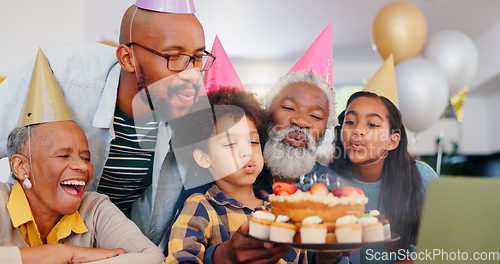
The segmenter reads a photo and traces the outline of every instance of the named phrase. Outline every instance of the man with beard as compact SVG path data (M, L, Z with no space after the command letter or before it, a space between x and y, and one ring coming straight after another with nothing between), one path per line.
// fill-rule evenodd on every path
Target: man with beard
M173 220L175 203L182 188L182 181L170 147L171 129L167 121L187 113L197 97L201 72L211 67L214 57L205 50L204 30L194 14L193 0L161 1L139 0L126 11L123 17L118 49L101 44L74 44L48 49L45 54L68 105L75 122L81 126L87 136L95 170L95 176L87 189L107 194L114 203L141 228L142 232L157 245L165 238L167 230ZM16 126L23 102L19 100L28 91L34 60L9 76L0 86L0 119L2 123L0 130L0 156L6 157L6 141L8 133Z
M266 105L271 114L271 127L263 152L266 165L271 177L263 175L260 180L264 180L263 186L270 192L271 180L293 183L299 181L306 184L311 184L315 182L335 183L338 175L316 160L316 152L319 146L323 141L326 128L333 128L336 124L335 107L335 95L331 86L312 70L290 73L282 77L272 88L268 95Z
M333 129L337 122L335 111L335 94L333 89L332 72L332 45L331 24L329 24L288 73L280 78L270 90L265 98L265 107L271 112L271 128L263 152L268 174L262 174L258 180L258 185L263 187L267 192L272 192L271 188L273 181L282 181L291 183L300 182L308 186L316 182L321 182L334 185L337 181L338 175L327 167L316 161L316 152L319 146L323 143L325 132L327 128Z
M329 142L323 142L325 134L327 128L333 129L338 123L335 112L335 94L333 89L332 70L332 45L331 24L329 24L288 73L280 78L270 90L265 98L264 105L271 114L270 129L263 153L266 167L254 184L272 194L272 183L278 181L293 183L301 182L305 190L317 182L329 184L332 189L336 182L343 185L349 185L346 181L328 168L316 161L316 151L322 143L333 144ZM343 257L348 255L352 252L317 252L315 255L316 263L349 263L349 259Z
M271 126L263 152L266 170L261 173L255 184L272 194L272 183L278 181L292 183L301 182L303 187L310 186L316 182L331 183L330 188L334 187L337 180L343 185L347 185L346 181L328 168L316 161L316 150L323 141L326 128L333 128L337 123L335 112L335 95L332 87L326 82L313 70L288 73L282 77L278 81L271 89L266 98L265 106L271 112ZM342 258L351 254L349 252L326 253L322 252L316 254L316 263L348 263L348 258Z

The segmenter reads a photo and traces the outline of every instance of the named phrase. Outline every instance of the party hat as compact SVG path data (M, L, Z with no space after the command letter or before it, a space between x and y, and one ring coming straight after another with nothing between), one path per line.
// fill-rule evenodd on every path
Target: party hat
M391 54L385 61L384 63L367 84L362 90L375 93L380 96L383 96L390 100L395 106L399 108L397 89L395 76L393 55Z
M332 65L333 55L332 32L332 24L330 23L323 31L319 36L291 69L289 73L293 72L314 70L315 73L323 77L323 80L333 87L333 74Z
M137 0L135 5L139 8L152 11L168 13L189 14L195 14L195 9L194 5L193 0Z
M450 102L455 112L455 116L456 116L458 122L462 122L463 120L463 111L464 109L463 104L465 100L466 96L467 93L469 89L468 87L464 87L459 93L450 97Z
M64 98L47 61L41 49L39 48L32 76L30 85L20 120L19 126L24 126L47 122L64 121L73 120L64 100Z
M219 90L221 87L230 88L237 88L237 90L245 91L244 87L233 66L220 41L216 35L212 48L211 52L216 58L211 68L207 71L205 73L203 77L203 81L205 88L207 92Z

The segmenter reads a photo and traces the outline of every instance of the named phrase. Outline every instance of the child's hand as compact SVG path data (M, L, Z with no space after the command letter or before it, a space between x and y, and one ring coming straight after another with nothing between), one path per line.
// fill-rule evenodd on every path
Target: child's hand
M277 263L279 259L283 257L289 249L289 247L266 242L262 242L248 236L249 228L249 222L244 222L240 227L237 232L235 232L231 239L222 243L217 247L212 256L212 263L251 263L255 262L262 263Z

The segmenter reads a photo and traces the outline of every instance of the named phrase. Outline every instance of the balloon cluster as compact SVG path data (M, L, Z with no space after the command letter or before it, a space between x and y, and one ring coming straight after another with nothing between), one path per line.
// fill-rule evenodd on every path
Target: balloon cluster
M406 127L415 132L420 132L426 129L439 119L448 104L449 97L457 94L468 85L477 71L478 63L478 51L473 41L464 33L454 30L447 30L436 33L426 43L427 33L427 24L423 13L413 4L399 1L390 3L385 6L377 13L373 25L373 34L374 48L384 60L392 54L394 58L396 79L400 109L403 116L403 121Z

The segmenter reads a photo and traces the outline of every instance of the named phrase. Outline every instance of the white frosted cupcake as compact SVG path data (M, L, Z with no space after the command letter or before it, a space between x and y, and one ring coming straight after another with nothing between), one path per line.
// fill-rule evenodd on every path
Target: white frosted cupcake
M275 220L275 216L271 213L266 210L259 210L253 212L250 221L249 231L249 235L261 239L269 239L270 229L271 224Z
M358 222L358 218L353 215L347 215L342 217L341 217L336 220L336 227L335 231L336 237L338 243L362 243L362 230L361 226Z
M365 242L372 242L383 241L384 239L384 229L382 223L375 217L368 214L366 214L360 218L359 221L362 227L362 241Z
M296 230L296 225L292 223L290 223L291 221L289 217L283 215L279 215L276 219L276 221L271 224L270 233L270 240L277 242L288 243L294 242L293 241L293 240Z
M322 244L326 242L327 230L327 226L323 222L322 218L315 216L309 216L304 219L301 226L300 231L301 239L301 243L312 244Z
M390 224L387 218L377 210L371 210L369 213L370 215L375 217L382 223L384 231L384 240L386 240L391 239L391 235Z

